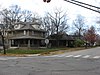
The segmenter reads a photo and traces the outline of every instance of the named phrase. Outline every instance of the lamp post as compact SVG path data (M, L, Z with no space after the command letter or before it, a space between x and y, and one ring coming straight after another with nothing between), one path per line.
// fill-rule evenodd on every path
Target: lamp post
M6 54L6 52L4 40L4 35L3 37L2 32L0 32L1 38L2 38L2 42L3 46L4 54Z

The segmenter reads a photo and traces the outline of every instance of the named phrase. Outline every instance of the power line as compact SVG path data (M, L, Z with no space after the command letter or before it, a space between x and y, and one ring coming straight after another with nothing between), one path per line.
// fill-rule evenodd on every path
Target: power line
M85 3L74 0L70 0L81 4L82 4L92 7L99 9L100 9L100 7L99 7L92 5Z
M100 10L100 7L95 6L85 3L74 0L68 1L70 0L63 0L73 4L80 6L87 9L91 10L95 12L100 13L99 8ZM95 9L89 8L92 7L97 8ZM89 6L91 7L86 7ZM86 6L84 5L88 5Z

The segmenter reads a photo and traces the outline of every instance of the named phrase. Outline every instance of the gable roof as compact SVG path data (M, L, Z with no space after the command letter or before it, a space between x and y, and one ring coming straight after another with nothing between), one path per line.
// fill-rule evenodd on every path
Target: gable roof
M37 29L32 26L33 25L40 25L38 24L35 23L35 24L27 22L24 23L21 23L23 25L20 29L14 29L17 30L32 30L37 31L46 32L46 31L40 28L41 29ZM19 23L19 24L20 24L20 23Z
M20 29L24 30L29 29L31 30L36 29L31 25L27 24L20 28Z
M32 25L29 24L25 25L18 30L31 30L38 31L47 32L45 30L41 29L35 29Z

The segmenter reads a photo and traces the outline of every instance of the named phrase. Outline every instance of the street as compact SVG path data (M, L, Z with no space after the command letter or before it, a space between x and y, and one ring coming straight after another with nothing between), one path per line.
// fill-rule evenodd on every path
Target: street
M99 59L100 57L100 47L96 47L98 48L95 48L83 50L71 52L66 53L62 54L55 55L49 56L44 56L47 57L70 57L79 58L77 57L82 58L90 58Z
M0 75L100 75L100 47L96 48L95 48L84 50L74 52L70 52L62 54L56 55L46 56L42 56L26 57L0 57Z

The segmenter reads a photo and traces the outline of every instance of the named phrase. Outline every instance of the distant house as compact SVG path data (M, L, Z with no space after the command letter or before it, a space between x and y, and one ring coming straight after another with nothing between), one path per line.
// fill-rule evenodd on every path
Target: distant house
M24 22L26 23L22 22L24 23L20 23L15 26L15 29L11 30L8 30L7 33L8 40L10 48L11 47L30 47L28 48L33 47L37 47L44 46L45 34L46 31L40 28L39 24L37 23L33 24L35 23Z
M50 35L48 38L52 47L57 47L55 46L64 47L74 47L74 41L75 41L74 37L71 36L66 34L60 34L56 35L58 34L52 34L54 35Z

